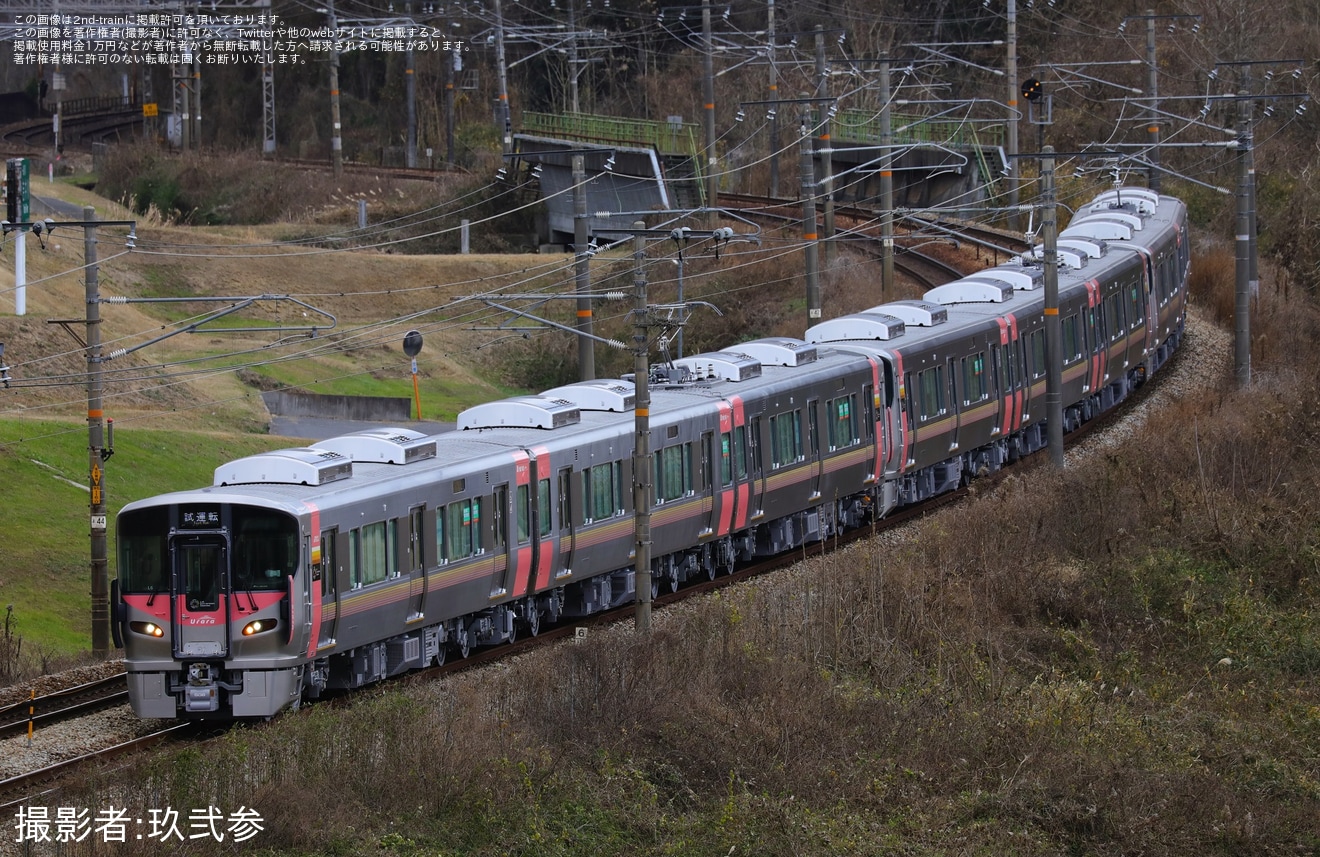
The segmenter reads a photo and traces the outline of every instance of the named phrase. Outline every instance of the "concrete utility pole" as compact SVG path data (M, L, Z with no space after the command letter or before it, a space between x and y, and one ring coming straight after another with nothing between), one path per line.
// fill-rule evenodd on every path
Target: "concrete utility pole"
M405 164L408 168L416 168L417 142L417 118L415 89L416 85L415 64L414 54L410 41L406 51L405 66L405 90L407 114L406 119L406 141ZM405 8L411 20L412 6L410 2Z
M819 263L818 237L816 221L816 186L810 124L811 106L803 93L800 110L800 133L799 152L802 207L802 231L805 244L807 319L808 326L818 323L822 317L821 297L818 273Z
M103 465L108 457L104 445L102 358L96 227L90 223L96 219L95 207L83 206L84 229L87 366L87 419L89 436L91 587L92 655L101 660L108 658L110 649L110 628L106 497Z
M494 0L496 18L495 39L498 85L497 123L501 136L503 154L512 153L512 136L511 115L509 103L505 49L505 34L501 0Z
M708 217L709 225L715 226L716 218L713 210L718 207L718 189L719 183L716 134L713 59L713 45L710 0L702 0L703 48L703 75L705 148L706 194L705 207L712 211Z
M828 85L829 73L825 55L825 45L823 27L818 24L815 29L815 45L816 49L815 68L817 79L818 114L817 119L819 125L818 136L823 185L825 189L823 204L823 234L827 266L834 261L837 251L834 241L834 223L833 176L830 126L831 108Z
M1148 73L1149 118L1147 128L1148 138L1150 145L1148 179L1148 188L1158 193L1161 189L1160 150L1160 127L1158 121L1159 98L1158 93L1158 70L1156 57L1155 18L1153 10L1147 10L1146 31L1146 42Z
M1008 115L1005 145L1007 159L1012 169L1007 182L1009 192L1010 228L1016 230L1019 226L1017 208L1019 201L1019 175L1017 155L1019 151L1018 104L1019 91L1017 57L1018 42L1017 35L1017 19L1016 0L1007 0L1006 66Z
M339 70L339 52L335 50L331 52L329 79L331 102L331 155L333 174L337 179L342 176L343 166L341 113L340 107ZM329 17L329 24L332 34L338 30L333 0L327 0L327 13Z
M1057 208L1055 192L1054 151L1052 146L1044 146L1042 150L1041 171L1043 197L1042 228L1044 239L1044 280L1046 355L1047 370L1046 381L1046 416L1048 444L1052 466L1062 469L1065 463L1063 438L1064 434L1062 399L1062 332L1059 311L1058 252L1057 243Z
M576 270L575 284L578 295L576 327L579 333L578 342L579 376L582 381L595 379L593 325L593 311L590 293L590 255L588 251L588 206L584 157L583 153L574 153L572 157L572 178L574 185L574 242Z
M1235 340L1235 377L1239 387L1248 387L1251 382L1250 309L1252 296L1251 281L1252 162L1251 151L1253 137L1252 126L1252 102L1247 91L1238 91L1239 125L1237 157L1238 173L1236 231Z
M881 108L880 119L881 170L880 177L882 248L881 301L886 300L895 293L895 258L893 174L892 168L893 158L892 150L893 138L892 130L890 61L887 53L881 55L880 66Z
M776 198L779 193L779 179L778 156L780 143L777 107L771 107L768 123L769 127L769 159L770 181L769 195ZM767 55L769 70L769 100L774 103L778 98L775 34L775 0L768 0L767 29Z
M634 325L635 445L632 463L633 469L635 523L635 626L640 633L650 633L652 592L651 551L651 512L653 487L652 483L649 414L650 403L649 380L649 319L647 282L644 268L646 223L637 220L633 225L636 232L634 239Z

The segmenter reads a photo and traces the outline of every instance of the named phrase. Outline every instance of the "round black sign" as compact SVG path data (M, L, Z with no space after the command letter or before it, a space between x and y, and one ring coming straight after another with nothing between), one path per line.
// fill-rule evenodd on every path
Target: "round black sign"
M410 357L416 357L418 353L422 350L423 340L422 335L416 330L410 330L405 336L403 340L403 349L406 355Z

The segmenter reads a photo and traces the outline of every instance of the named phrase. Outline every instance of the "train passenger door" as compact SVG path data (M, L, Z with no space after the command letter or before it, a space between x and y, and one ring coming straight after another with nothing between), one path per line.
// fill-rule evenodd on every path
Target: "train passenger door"
M570 574L575 561L576 543L576 522L578 518L574 511L581 507L580 487L581 477L574 479L572 466L560 468L557 487L558 547L558 562L553 574L554 580Z
M320 533L320 566L321 570L320 583L320 596L322 603L322 619L318 634L317 650L334 645L337 634L340 607L338 593L338 574L339 568L337 547L338 529L329 529Z
M811 470L811 475L808 481L809 493L808 502L815 502L821 498L821 484L823 465L823 458L822 447L819 430L819 417L818 413L820 402L818 398L810 398L806 404L807 418L807 449Z
M750 466L751 495L749 503L748 519L758 519L763 513L763 500L766 482L764 463L762 429L763 417L758 415L748 419L747 432L747 454Z
M176 594L172 620L174 656L178 658L197 657L226 657L229 652L229 633L228 565L227 543L222 535L206 535L176 536L171 546L173 590Z
M409 568L410 590L406 621L411 623L424 617L427 582L424 529L425 513L425 505L411 507L409 514L408 544L407 548Z
M960 436L961 421L963 413L962 400L958 392L958 374L953 357L946 358L945 371L947 382L947 399L951 413L950 417L949 452L957 451L960 447Z

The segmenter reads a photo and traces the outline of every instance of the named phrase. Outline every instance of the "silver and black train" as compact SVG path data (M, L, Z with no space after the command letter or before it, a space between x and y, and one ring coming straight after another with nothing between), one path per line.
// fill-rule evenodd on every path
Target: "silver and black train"
M118 578L112 590L113 628L125 648L131 704L142 717L227 719L269 716L329 689L351 688L538 631L542 623L584 616L634 599L633 383L627 380L585 382L474 407L460 414L457 431L428 436L403 428L367 431L233 461L216 468L213 485L126 504L117 519ZM791 549L947 490L1044 446L1046 363L1042 252L1038 251L925 293L815 325L801 339L762 339L660 366L651 382L653 586L657 589L729 571L741 560ZM1185 207L1179 200L1140 188L1105 192L1080 210L1058 240L1065 428L1070 430L1120 401L1170 357L1184 330L1189 252Z

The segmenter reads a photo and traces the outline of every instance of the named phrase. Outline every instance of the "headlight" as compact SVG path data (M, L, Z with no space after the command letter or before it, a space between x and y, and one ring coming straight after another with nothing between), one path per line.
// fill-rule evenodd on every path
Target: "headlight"
M152 622L136 621L130 622L130 629L137 633L158 638L164 636L164 629L160 626Z
M254 620L246 624L243 628L241 632L243 636L251 636L260 633L269 631L275 628L278 621L272 618Z

